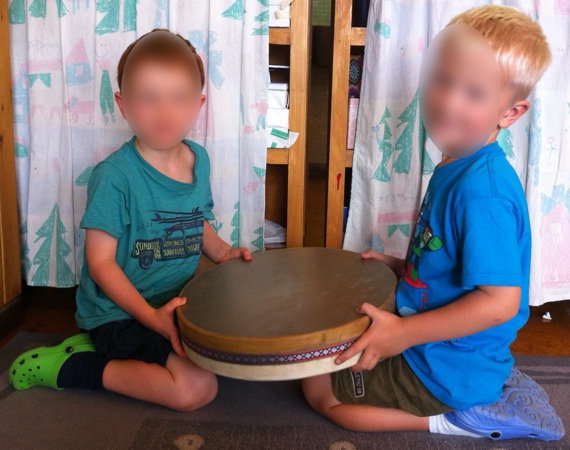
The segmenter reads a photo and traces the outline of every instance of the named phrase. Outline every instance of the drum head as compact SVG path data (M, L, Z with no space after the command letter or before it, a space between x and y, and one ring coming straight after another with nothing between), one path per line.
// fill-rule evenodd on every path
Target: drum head
M189 282L180 293L188 302L176 311L183 340L208 349L236 354L280 354L325 346L354 339L362 334L369 325L371 319L356 312L356 308L366 301L382 309L393 311L396 276L386 265L376 260L364 260L356 253L336 249L314 248L294 248L254 253L250 262L235 259L210 269Z

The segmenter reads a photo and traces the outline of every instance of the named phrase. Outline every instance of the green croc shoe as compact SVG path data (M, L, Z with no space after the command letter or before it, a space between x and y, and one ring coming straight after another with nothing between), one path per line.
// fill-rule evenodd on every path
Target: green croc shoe
M92 343L87 333L82 333L68 338L56 346L48 347L39 347L25 352L18 357L12 364L9 370L9 379L12 386L18 390L24 390L36 386L45 386L60 390L57 385L57 380L60 369L70 356L75 353L89 351L94 352L95 348Z

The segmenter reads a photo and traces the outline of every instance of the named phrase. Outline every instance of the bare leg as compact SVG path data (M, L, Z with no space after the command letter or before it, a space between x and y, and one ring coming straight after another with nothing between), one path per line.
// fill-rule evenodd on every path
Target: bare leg
M111 360L107 365L103 373L103 384L106 389L134 398L162 405L177 410L187 411L196 409L211 402L217 394L217 381L215 375L200 368L187 359L172 353L169 356L165 367L158 364L132 360Z
M421 431L428 431L428 417L418 417L410 413L397 409L376 407L369 405L341 403L334 396L330 375L322 375L302 380L302 388L306 399L313 409L320 413L336 424L345 428L360 431L400 431L404 430Z

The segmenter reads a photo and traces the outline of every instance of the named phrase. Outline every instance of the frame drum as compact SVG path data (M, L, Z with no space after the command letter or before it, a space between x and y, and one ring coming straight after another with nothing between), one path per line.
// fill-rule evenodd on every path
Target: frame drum
M370 317L356 313L356 308L365 301L391 312L395 311L394 298L397 277L386 265L376 260L364 260L356 253L336 249L316 248L293 248L254 253L251 261L235 259L212 268L190 281L179 294L187 298L187 303L177 309L177 315L182 342L188 357L198 365L214 373L234 378L253 380L280 380L304 378L350 367L358 361L360 355L356 355L338 366L333 360L351 345L370 325Z

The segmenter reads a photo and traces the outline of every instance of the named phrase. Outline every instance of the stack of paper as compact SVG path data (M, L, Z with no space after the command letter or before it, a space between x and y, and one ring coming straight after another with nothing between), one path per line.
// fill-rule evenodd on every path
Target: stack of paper
M289 148L297 139L299 133L289 131L289 107L288 83L282 82L269 82L268 110L266 118L267 144L267 148Z
M288 83L269 82L269 87L268 108L273 109L288 108L288 102L289 98L288 93Z

